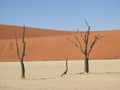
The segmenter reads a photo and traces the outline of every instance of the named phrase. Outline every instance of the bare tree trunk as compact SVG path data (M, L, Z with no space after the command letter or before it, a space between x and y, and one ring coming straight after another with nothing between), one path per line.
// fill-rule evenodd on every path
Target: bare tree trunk
M24 39L25 37L25 27L23 27L23 36L22 37L23 49L20 62L21 62L21 67L22 73L21 78L23 78L24 80L25 76L25 68L23 60L24 61L25 54L26 44Z
M97 41L103 37L104 36L100 34L96 35L95 36L93 40L90 44L88 44L89 42L90 31L90 27L87 22L85 19L86 26L87 24L88 29L84 34L84 36L81 32L80 35L84 44L84 49L82 46L81 42L79 38L75 36L74 37L78 43L78 44L72 40L68 38L67 39L72 42L72 43L84 56L84 61L85 65L84 63L84 69L85 73L89 73L89 55L93 48L93 47Z
M69 58L65 57L66 63L66 69L61 75L61 77L66 74L67 74L68 70L68 59Z
M85 60L85 67L84 70L85 68L84 72L86 73L89 73L89 59L87 55L84 55L84 60L85 58L84 62Z
M14 33L15 37L16 44L17 54L18 57L20 62L21 68L21 78L24 79L25 79L25 68L24 64L23 60L24 62L25 52L26 44L24 39L25 37L25 25L23 28L22 42L23 43L22 54L20 56L20 52L18 43L16 33Z
M21 72L21 78L25 79L23 78L25 78L25 67L23 61L20 61L21 66L21 70L22 74Z

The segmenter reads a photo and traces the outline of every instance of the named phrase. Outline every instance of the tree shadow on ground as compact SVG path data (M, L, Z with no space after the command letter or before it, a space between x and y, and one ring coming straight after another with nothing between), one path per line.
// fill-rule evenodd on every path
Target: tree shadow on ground
M47 80L56 79L51 77L49 77L51 78L44 77L46 78L26 78L26 80Z
M114 74L120 74L120 72L90 72L88 73L82 72L78 73L70 73L65 75L65 76L69 76L70 74L70 76L75 75L100 75L109 74L107 75ZM56 78L54 77L44 77L40 78L27 78L24 80L50 80L57 79L57 76Z
M94 74L98 75L105 74L120 74L120 72L90 72L88 73L82 72L78 73L76 73L76 75L81 74L81 75L84 74Z

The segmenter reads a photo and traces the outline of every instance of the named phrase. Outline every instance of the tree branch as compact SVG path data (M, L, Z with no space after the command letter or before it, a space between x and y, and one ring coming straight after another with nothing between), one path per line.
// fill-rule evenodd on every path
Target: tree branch
M69 38L66 39L68 40L77 48L79 48L78 45Z
M90 31L90 27L86 19L84 20L88 28L89 33Z
M104 37L104 36L100 34L98 35L96 37L96 34L94 39L90 46L90 48L88 52L88 56L89 54L92 50L93 47L98 40Z
M80 44L80 47L74 42L70 39L68 37L67 40L69 40L78 50L84 54L84 50L83 52L82 47ZM80 43L80 42L79 41L79 43Z
M22 61L25 55L25 51L26 45L24 38L25 38L25 27L24 25L23 30L22 40L23 46L23 50L21 58L22 56Z
M84 53L80 40L75 36L74 37L79 43L80 47L79 48L82 53Z
M81 37L84 42L85 42L84 36L83 36L82 32L78 31L80 30L78 28L77 30L80 34Z
M20 61L21 59L23 62L24 55L25 57L25 52L26 44L24 39L25 37L25 27L24 25L23 30L22 38L23 48L22 55L20 55L20 52L18 42L17 37L15 31L14 34L16 43L17 55Z
M87 24L88 29L85 34L85 38L84 36L85 39L85 41L88 45L88 43L90 32L90 27L87 21L88 20L85 20L86 26Z
M18 45L16 33L14 32L15 39L16 45L17 55L19 59L20 61L21 59L19 51L19 46Z

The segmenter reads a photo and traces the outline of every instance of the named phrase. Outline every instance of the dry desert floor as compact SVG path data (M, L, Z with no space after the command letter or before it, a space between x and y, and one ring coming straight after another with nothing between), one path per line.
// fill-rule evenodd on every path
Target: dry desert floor
M24 79L24 80L20 78L21 70L19 62L0 62L0 90L120 90L120 60L118 59L115 60L91 60L90 63L90 73L88 74L84 74L84 61L68 61L68 68L69 66L68 74L61 77L60 76L65 70L65 61L39 61L29 62L25 62L26 74L26 79Z

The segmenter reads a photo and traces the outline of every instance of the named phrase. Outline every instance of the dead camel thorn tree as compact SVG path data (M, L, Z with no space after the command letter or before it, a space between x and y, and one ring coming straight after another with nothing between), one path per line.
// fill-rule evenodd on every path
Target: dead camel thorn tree
M66 62L66 69L61 75L61 77L67 74L68 70L68 57L64 57Z
M24 39L25 37L25 26L23 27L22 38L22 52L20 56L20 51L17 38L15 31L14 34L16 43L17 55L19 59L21 67L21 78L24 79L25 79L25 72L24 59L25 55L26 43Z
M82 33L83 32L77 32L81 34L79 35L82 37L80 37L82 40L84 44L84 49L82 46L80 39L78 37L74 36L75 39L78 43L75 42L69 38L66 38L81 52L84 56L84 64L85 62L84 69L85 73L89 73L89 56L94 46L97 41L104 37L103 35L99 34L94 36L94 38L92 42L90 43L89 44L90 34L90 26L89 26L87 21L85 19L86 26L87 24L88 30L86 32Z

